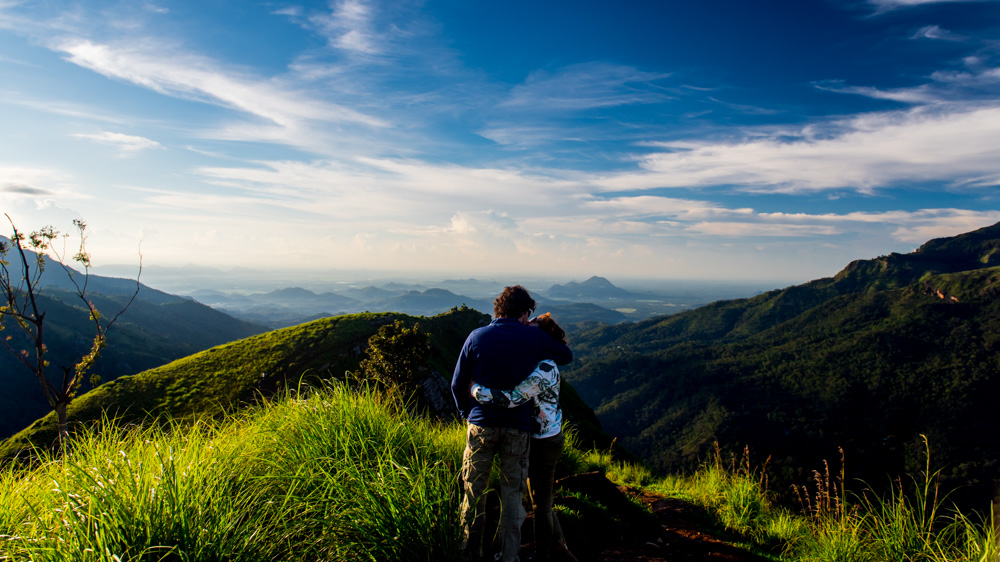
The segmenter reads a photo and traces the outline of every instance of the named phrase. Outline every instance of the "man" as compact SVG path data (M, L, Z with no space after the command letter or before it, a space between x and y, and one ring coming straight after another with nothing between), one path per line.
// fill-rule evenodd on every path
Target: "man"
M506 288L494 301L494 319L490 325L473 331L467 338L456 365L452 383L452 392L459 411L467 421L467 439L462 468L463 490L461 508L462 542L463 559L481 559L484 522L484 508L480 501L487 485L494 456L500 456L501 514L499 530L501 549L498 559L504 562L517 562L520 545L520 529L526 515L521 502L526 488L530 434L532 427L533 411L530 402L514 409L476 402L471 398L470 389L472 383L500 390L511 390L529 374L542 359L553 359L558 365L572 361L572 353L566 345L556 341L536 327L526 325L536 303L521 285Z

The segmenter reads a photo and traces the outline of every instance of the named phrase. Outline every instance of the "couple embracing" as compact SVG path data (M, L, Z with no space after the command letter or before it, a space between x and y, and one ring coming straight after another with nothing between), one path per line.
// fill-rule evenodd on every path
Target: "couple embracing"
M466 340L456 365L452 383L452 391L459 411L468 422L466 447L463 455L461 519L463 559L481 560L485 519L482 498L488 483L494 457L499 458L501 514L498 532L502 549L496 558L505 562L517 561L520 544L520 528L526 516L522 503L523 494L530 488L535 524L536 560L549 561L554 545L568 554L558 521L552 511L552 495L555 465L563 449L565 437L561 430L562 415L559 405L559 372L557 366L572 361L572 353L566 345L565 334L548 314L528 320L536 304L526 289L518 285L505 288L494 302L494 319L491 324L473 331Z

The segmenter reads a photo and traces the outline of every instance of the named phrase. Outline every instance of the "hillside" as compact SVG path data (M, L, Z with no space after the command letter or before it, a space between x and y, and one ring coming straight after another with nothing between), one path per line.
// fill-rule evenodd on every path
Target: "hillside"
M457 561L459 541L457 472L464 445L464 427L458 423L443 423L413 414L392 395L337 382L308 392L287 392L228 417L169 426L99 423L76 432L72 462L59 462L42 451L44 462L12 471L0 466L0 559L13 561L100 560L226 560L234 562L342 560ZM572 438L557 469L557 507L565 534L581 561L727 560L733 562L763 562L759 548L740 535L749 519L736 524L730 516L735 506L704 501L740 487L743 482L716 471L710 487L691 482L657 482L640 467L615 463L606 453L581 449ZM524 527L522 560L531 554L534 539L530 519ZM499 511L494 503L486 514L488 528L495 528ZM754 489L755 502L764 502L760 489Z
M348 371L356 372L369 338L382 326L401 318L407 324L417 323L430 334L431 346L427 377L417 397L418 404L447 418L455 412L450 393L450 377L462 345L469 332L489 322L489 317L466 307L435 316L418 318L392 313L348 315L317 320L306 324L257 335L215 347L156 368L109 382L79 397L69 408L69 422L84 423L100 420L104 412L123 423L144 421L148 415L180 418L228 412L278 391L331 378L343 378ZM8 458L32 444L48 447L55 437L54 415L38 420L0 446L0 459ZM571 389L564 390L567 412L580 428L583 441L611 445L600 433L596 418Z
M690 469L707 457L715 441L737 449L749 444L756 458L770 458L779 489L809 481L810 471L841 458L837 447L844 447L850 476L878 486L888 476L922 471L918 453L919 434L928 435L935 466L943 466L946 488L961 486L956 499L980 502L996 493L1000 452L1000 419L992 412L1000 397L1000 224L963 235L929 242L913 253L853 262L835 276L741 300L719 302L669 317L591 330L572 341L580 359L568 368L566 376L597 413L606 430L662 472Z
M194 301L166 294L144 286L138 297L116 323L108 335L109 343L93 370L104 382L152 368L226 342L244 338L263 331L263 327L236 319ZM40 301L42 310L47 312L46 341L52 366L51 376L57 376L59 365L73 365L89 348L93 329L89 322L89 314L83 307L76 294L51 284L44 287ZM5 389L0 395L0 410L6 414L0 418L0 438L7 438L50 410L36 379L14 356L5 350L0 350L0 384ZM135 281L110 279L93 276L87 294L99 311L110 317L125 305L135 289ZM25 336L12 327L4 333L15 338L15 343ZM60 278L48 271L45 279ZM84 391L90 388L85 382Z

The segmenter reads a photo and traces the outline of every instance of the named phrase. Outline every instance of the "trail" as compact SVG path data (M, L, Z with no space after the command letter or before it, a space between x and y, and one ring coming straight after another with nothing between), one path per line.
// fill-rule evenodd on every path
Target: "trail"
M587 473L568 477L557 481L556 504L581 513L585 526L563 525L570 548L580 562L617 562L624 561L663 562L707 561L730 562L764 562L768 560L736 545L737 538L715 529L709 514L701 507L681 499L664 497L653 493L614 484L599 473ZM594 524L587 524L588 513L602 509L617 520L618 524L608 524L606 516ZM535 545L528 543L522 550L521 560L527 560ZM531 540L531 521L524 526L526 542ZM556 554L552 559L557 562L565 559ZM648 509L638 506L637 502Z

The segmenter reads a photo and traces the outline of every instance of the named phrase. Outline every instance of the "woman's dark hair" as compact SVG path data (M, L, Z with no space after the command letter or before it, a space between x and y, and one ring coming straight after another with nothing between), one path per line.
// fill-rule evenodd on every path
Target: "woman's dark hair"
M552 319L550 313L546 312L535 319L539 328L550 336L556 341L565 345L567 343L565 331Z
M494 300L494 316L497 318L520 318L523 314L532 312L535 308L536 304L526 289L519 285L505 287L503 292Z

